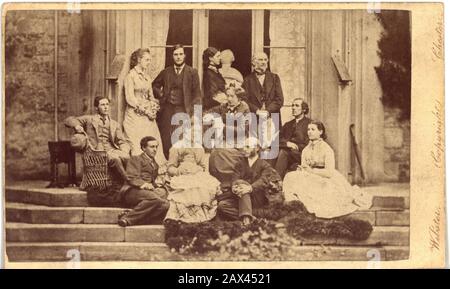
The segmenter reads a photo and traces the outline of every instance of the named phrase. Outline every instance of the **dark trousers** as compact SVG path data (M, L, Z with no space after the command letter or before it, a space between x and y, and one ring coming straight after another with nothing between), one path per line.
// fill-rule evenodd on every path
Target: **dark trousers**
M301 158L301 154L299 151L288 149L284 149L284 148L279 151L279 153L275 166L275 170L278 172L282 179L283 179L289 168L290 169L293 165L297 165L300 164Z
M123 201L126 206L134 208L125 216L130 225L139 225L161 223L165 216L169 208L169 203L166 198L168 193L164 189L144 190L137 188L131 188L123 195Z
M120 192L123 182L117 172L112 172L111 178L112 180L112 185L100 191L98 188L87 189L87 196L88 202L90 206L101 207L122 207L120 200L121 196L120 197Z
M125 167L129 158L129 154L123 151L116 149L109 149L108 151L107 149L108 166L112 168L118 173L120 177L123 181L127 181L128 179L126 172Z
M252 208L257 209L257 208L261 208L266 206L270 203L269 202L266 196L266 192L265 189L261 189L259 190L253 190L250 195L251 196L251 200Z
M161 105L161 110L158 116L158 126L160 131L163 149L164 154L167 159L169 156L169 151L172 146L171 139L172 133L177 127L177 125L171 125L172 116L176 113L185 112L185 109L184 105L174 105L170 103L165 103Z
M126 172L125 167L127 160L127 159L114 158L109 160L108 161L108 165L115 170L123 181L128 181L128 178Z
M244 216L252 216L252 209L251 194L245 194L240 198L234 194L228 193L225 197L218 202L217 215L220 220L238 220Z

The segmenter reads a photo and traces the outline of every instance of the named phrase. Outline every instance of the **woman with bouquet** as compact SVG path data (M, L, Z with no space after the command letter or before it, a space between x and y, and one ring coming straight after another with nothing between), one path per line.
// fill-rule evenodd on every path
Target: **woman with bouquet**
M132 53L130 61L130 70L125 80L125 90L126 108L123 125L126 136L131 145L131 155L138 155L142 153L140 146L140 140L145 136L152 136L161 144L161 136L156 121L156 115L159 109L159 101L153 97L151 85L152 81L146 71L150 63L151 58L149 49L140 48ZM161 165L166 162L161 145L160 145L155 157L156 162Z

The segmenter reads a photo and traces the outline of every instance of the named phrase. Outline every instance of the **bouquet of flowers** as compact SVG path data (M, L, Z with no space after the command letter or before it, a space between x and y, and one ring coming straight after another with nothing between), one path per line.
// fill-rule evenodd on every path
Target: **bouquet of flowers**
M135 111L137 114L146 116L151 120L157 119L156 118L157 112L158 112L160 108L159 101L152 97L148 99L144 99L136 106Z

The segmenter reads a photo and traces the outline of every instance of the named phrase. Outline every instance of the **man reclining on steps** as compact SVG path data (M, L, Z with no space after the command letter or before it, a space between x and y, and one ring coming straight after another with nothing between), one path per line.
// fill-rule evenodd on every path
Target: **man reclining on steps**
M132 156L127 165L127 171L128 180L121 189L121 196L122 204L128 207L132 207L132 210L123 212L119 217L118 224L123 227L135 225L140 225L161 222L165 216L169 208L169 203L167 200L167 191L162 183L158 183L157 177L159 167L154 158L156 154L159 143L153 136L146 136L139 142L143 153L136 156Z

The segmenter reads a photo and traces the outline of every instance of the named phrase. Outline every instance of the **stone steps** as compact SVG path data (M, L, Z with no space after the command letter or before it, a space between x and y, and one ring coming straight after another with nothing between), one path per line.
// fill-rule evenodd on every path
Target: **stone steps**
M164 243L136 243L114 242L77 242L57 243L17 243L11 242L6 245L6 252L9 260L13 262L36 261L64 261L68 262L78 255L81 261L159 261L208 260L211 256L184 256L172 253ZM406 246L395 247L391 246L380 247L360 246L362 247L336 246L298 246L291 249L295 252L297 257L289 261L369 261L376 257L382 261L406 259L409 257L409 248Z
M210 260L212 253L207 256L198 255L184 256L172 253L164 243L164 227L160 225L151 225L122 228L117 225L117 216L123 209L119 208L89 207L86 193L77 188L51 189L44 188L46 183L24 182L26 183L6 186L6 250L10 261L69 261L72 252L79 252L81 261L155 261ZM374 253L382 260L392 260L407 259L409 255L409 186L389 184L363 188L373 196L373 207L367 211L358 211L352 214L353 217L369 221L375 228L367 241L355 241L333 238L309 238L302 241L302 246L291 248L296 252L297 260L331 261L340 260L354 260L367 261L372 259Z
M96 207L54 207L21 203L17 203L7 202L5 207L6 213L6 218L7 222L16 222L40 224L117 224L118 216L124 209L120 208Z
M49 189L17 187L9 187L7 186L5 190L7 202L17 202L56 207L88 207L87 193L76 188L69 188L59 189L55 188Z
M103 224L37 224L15 223L7 222L5 227L6 231L6 241L11 242L164 242L164 227L160 225L133 226L124 228L117 225Z
M118 214L124 209L118 208L92 207L53 207L21 203L16 203L8 202L6 205L6 222L18 222L38 224L116 224ZM350 216L367 221L374 226L409 226L409 210L394 211L392 210L385 210L379 206L367 211L357 211Z
M25 186L6 186L6 201L9 202L25 203L55 207L88 207L87 193L76 188L66 188L62 189L54 188L50 189L42 188L28 188ZM409 209L409 189L405 190L403 187L399 187L397 191L390 188L377 187L365 187L364 190L373 196L373 207L389 210L400 210Z
M79 251L80 260L83 261L174 261L180 260L180 256L170 252L169 248L163 243L104 242L38 242L9 242L6 246L6 252L10 261L16 262L27 261L70 261Z
M6 223L6 238L7 242L164 242L164 227L161 225L154 225L136 226L123 228L116 225L102 224L41 224L9 223ZM383 245L400 246L405 246L409 244L409 228L401 226L375 226L369 238L363 241L356 241L344 239L330 238L308 238L303 241L303 245L360 245L379 246Z

